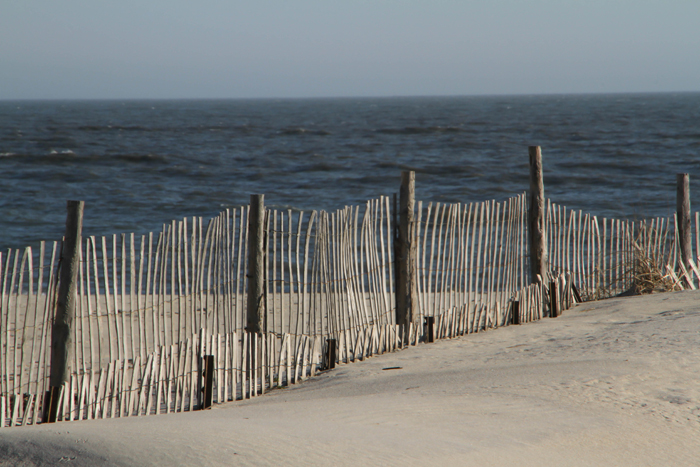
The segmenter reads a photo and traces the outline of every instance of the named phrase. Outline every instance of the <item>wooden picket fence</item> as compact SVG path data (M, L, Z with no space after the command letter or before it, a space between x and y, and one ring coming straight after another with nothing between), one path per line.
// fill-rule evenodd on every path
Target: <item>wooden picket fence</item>
M700 272L695 264L700 258L700 212L695 212L695 249L690 272L679 260L680 255L676 215L666 218L657 218L641 220L626 220L599 218L590 214L568 209L564 206L547 202L546 228L550 271L569 273L583 300L591 300L607 298L621 294L638 292L639 281L646 270L658 272L658 280L666 279L666 289L679 290L696 288L700 279Z
M227 210L206 222L198 217L164 224L162 231L140 236L127 234L82 239L77 308L75 316L70 381L64 385L59 403L59 421L144 415L194 410L202 407L203 357L214 355L213 404L252 397L278 386L293 384L322 370L329 338L338 343L337 363L347 363L401 348L426 340L425 318L434 319L434 338L449 338L506 325L538 320L550 313L552 289L560 312L574 305L574 288L586 300L615 295L634 286L634 266L642 252L675 275L676 243L672 218L639 222L601 219L549 203L547 221L550 273L531 284L529 279L526 196L522 194L501 202L491 201L467 204L418 203L412 233L416 247L418 306L408 330L395 325L394 230L388 196L330 213L267 209L265 252L266 256L265 333L255 335L245 331L248 222L248 207ZM41 242L38 253L29 248L0 253L0 427L41 423L48 382L52 320L55 312L61 244ZM678 287L694 284L687 270L673 279Z

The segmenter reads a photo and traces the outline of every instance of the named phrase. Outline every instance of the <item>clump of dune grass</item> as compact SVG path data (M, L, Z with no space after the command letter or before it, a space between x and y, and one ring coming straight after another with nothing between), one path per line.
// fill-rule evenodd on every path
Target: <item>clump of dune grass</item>
M633 276L632 286L630 292L636 295L675 291L683 289L681 285L672 279L669 274L664 274L664 264L657 258L653 255L649 255L637 242L632 242L635 250L633 269Z

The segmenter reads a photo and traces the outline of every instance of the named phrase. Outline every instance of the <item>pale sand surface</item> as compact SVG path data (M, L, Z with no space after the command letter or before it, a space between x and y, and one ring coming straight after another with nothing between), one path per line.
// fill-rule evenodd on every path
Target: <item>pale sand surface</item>
M621 298L583 304L566 312L562 317L419 346L341 367L291 388L279 390L250 401L231 403L203 412L109 420L75 422L0 430L0 465L358 465L611 466L700 465L700 292L682 292L641 297ZM396 365L403 369L382 370Z

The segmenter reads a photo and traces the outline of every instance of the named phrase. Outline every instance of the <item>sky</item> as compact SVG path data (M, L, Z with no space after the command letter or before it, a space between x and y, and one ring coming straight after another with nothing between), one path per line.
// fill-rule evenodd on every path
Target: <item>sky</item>
M197 0L0 0L0 100L15 99L239 98L586 93L700 91L700 0L419 0Z

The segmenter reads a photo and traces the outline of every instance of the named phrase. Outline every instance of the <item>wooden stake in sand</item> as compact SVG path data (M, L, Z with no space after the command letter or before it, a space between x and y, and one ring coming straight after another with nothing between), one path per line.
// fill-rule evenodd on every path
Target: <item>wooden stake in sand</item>
M689 175L688 173L677 174L677 224L680 252L680 261L685 269L690 269L690 261L692 257L691 226L690 209Z
M542 278L546 277L547 267L547 255L545 229L545 204L541 148L538 146L529 146L530 173L530 187L528 211L529 215L530 259L531 275L531 282L536 283L538 273Z
M415 171L403 171L402 176L400 194L399 227L399 233L397 241L397 253L394 258L398 263L396 282L396 324L408 328L413 319L413 304L417 304L417 288L415 264L415 251L413 243L412 229L414 218L415 190ZM402 337L406 343L408 335Z
M67 211L66 228L60 272L60 283L57 300L56 314L52 329L51 367L50 382L51 387L58 388L69 381L70 375L68 365L71 342L73 319L75 315L77 292L77 277L80 265L79 260L84 205L84 201L67 201ZM49 405L53 410L48 417L51 422L55 421L58 404Z
M264 306L264 248L263 250L265 213L264 202L264 195L251 195L250 201L248 249L249 254L248 271L247 316L246 324L248 332L258 333L263 332L265 311Z

